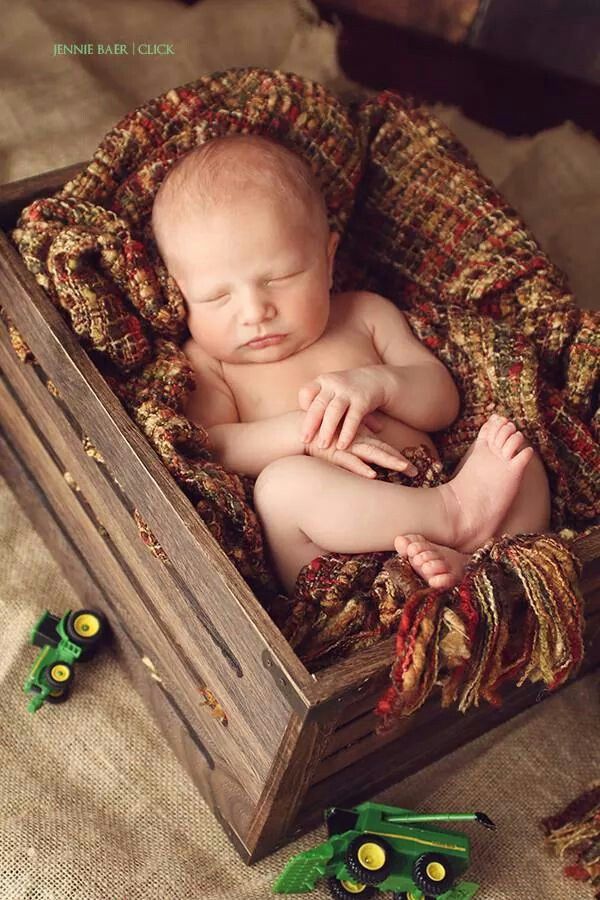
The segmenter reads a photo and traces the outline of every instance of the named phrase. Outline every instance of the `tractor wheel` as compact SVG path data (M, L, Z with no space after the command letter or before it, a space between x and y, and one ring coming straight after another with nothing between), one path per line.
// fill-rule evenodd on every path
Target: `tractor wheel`
M415 885L424 893L435 898L449 890L454 882L454 876L449 862L443 855L434 853L426 853L416 860L413 867L412 876Z
M83 661L90 658L95 650L105 637L107 630L107 624L105 616L100 611L91 609L79 609L70 613L65 624L65 630L68 637L73 643L82 648L83 651L79 659Z
M357 837L348 845L345 862L348 870L359 883L374 885L383 882L387 877L392 867L394 851L387 842L376 836L367 833Z
M70 692L70 687L66 687L61 690L57 690L53 691L47 695L46 702L53 704L57 704L65 702L69 698Z
M47 683L53 690L60 691L66 688L67 684L71 684L74 678L74 669L67 663L62 661L58 661L44 669L44 677Z
M375 895L375 888L363 883L356 883L338 879L331 876L328 880L328 885L331 895L337 900L353 900L353 898L360 898L360 900L367 900Z

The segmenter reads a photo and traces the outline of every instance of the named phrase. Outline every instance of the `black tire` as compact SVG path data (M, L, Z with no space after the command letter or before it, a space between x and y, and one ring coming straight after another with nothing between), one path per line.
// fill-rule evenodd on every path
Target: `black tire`
M433 853L426 853L419 857L415 862L413 866L412 878L416 886L427 895L430 895L435 898L449 890L452 886L455 880L451 865L447 858L441 854ZM428 875L427 869L432 863L436 863L442 866L446 873L443 878L434 880Z
M375 895L375 888L368 885L364 885L364 889L358 892L346 890L341 881L334 877L328 878L328 885L331 895L337 900L356 900L357 897L361 900L368 900Z
M64 702L69 699L70 693L70 688L66 687L60 691L47 695L46 702L53 704L59 704Z
M80 661L90 660L98 647L104 640L107 633L107 620L103 613L98 610L90 608L85 608L72 611L68 617L65 626L65 631L70 641L82 648L83 652L80 657ZM90 625L84 619L81 623L82 617L93 617L97 624L97 630L88 637L85 633L86 628Z
M74 679L74 671L71 665L63 661L57 661L46 668L43 673L46 683L54 690L61 691L65 689L67 685L71 685ZM60 666L67 670L66 678L59 680L52 675L53 670Z
M387 878L392 867L394 851L386 841L377 836L366 833L356 837L349 845L346 852L345 865L355 881L363 884L374 885L381 883ZM364 844L374 844L384 852L384 862L376 868L365 867L359 859L359 853Z

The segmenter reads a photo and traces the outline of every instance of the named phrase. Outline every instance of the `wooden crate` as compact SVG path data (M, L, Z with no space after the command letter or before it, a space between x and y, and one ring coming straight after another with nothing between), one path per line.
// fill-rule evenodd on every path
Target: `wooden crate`
M107 614L115 635L115 649L171 745L245 861L252 862L319 822L325 805L358 802L484 732L548 694L539 684L506 691L503 708L481 707L464 714L441 708L437 696L386 735L375 735L374 704L387 685L394 644L393 637L313 675L306 670L146 440L138 430L5 235L22 208L38 196L50 195L87 164L81 164L0 187L0 301L35 355L36 363L22 364L11 347L5 326L0 322L0 469L84 604L98 605ZM587 600L587 671L600 660L600 642L592 640L600 625L600 547L581 541L577 551L588 560L582 584ZM168 555L168 565L153 556L140 538L133 512L137 509ZM103 454L104 464L84 452L84 435ZM205 702L207 687L226 715L226 723ZM48 378L58 388L59 397L47 389Z

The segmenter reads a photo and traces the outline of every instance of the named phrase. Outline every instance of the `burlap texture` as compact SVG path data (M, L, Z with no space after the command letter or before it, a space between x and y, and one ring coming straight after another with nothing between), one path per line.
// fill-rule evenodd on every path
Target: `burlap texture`
M263 900L288 857L323 838L322 828L248 870L241 862L111 656L106 655L82 669L69 704L28 714L22 686L36 653L27 643L27 633L46 605L57 613L78 602L2 482L0 488L0 853L0 900ZM0 178L4 183L90 157L100 137L123 112L168 87L228 65L278 66L332 85L339 78L331 30L314 27L302 14L311 3L280 0L204 0L192 7L170 0L104 0L102 8L69 0L47 0L12 6L0 37L3 83L0 104L3 127ZM590 890L562 878L558 862L546 857L535 822L570 801L597 772L599 678L595 674L579 682L376 798L425 810L483 809L499 823L497 835L470 828L474 844L473 877L482 883L481 900L585 900ZM520 212L553 259L568 273L581 306L598 307L597 211L600 200L600 144L567 124L531 138L510 140L463 118L457 111L438 111L474 154L482 168ZM52 41L132 40L176 40L178 56L169 58L51 57ZM324 900L324 890L308 896Z
M0 899L10 900L264 900L288 858L325 838L323 826L249 869L243 865L112 656L108 652L79 668L70 701L29 714L22 687L37 652L27 641L28 632L47 604L55 613L77 605L79 601L2 480L0 486L0 628L3 652L0 656L0 751L2 755L0 822ZM374 798L423 811L484 810L498 823L496 834L466 825L473 840L473 864L469 874L482 884L481 900L578 900L587 896L585 887L562 878L559 862L545 855L538 820L559 808L582 790L592 773L600 740L597 674L568 687L490 733ZM309 897L324 900L328 892L319 888Z

